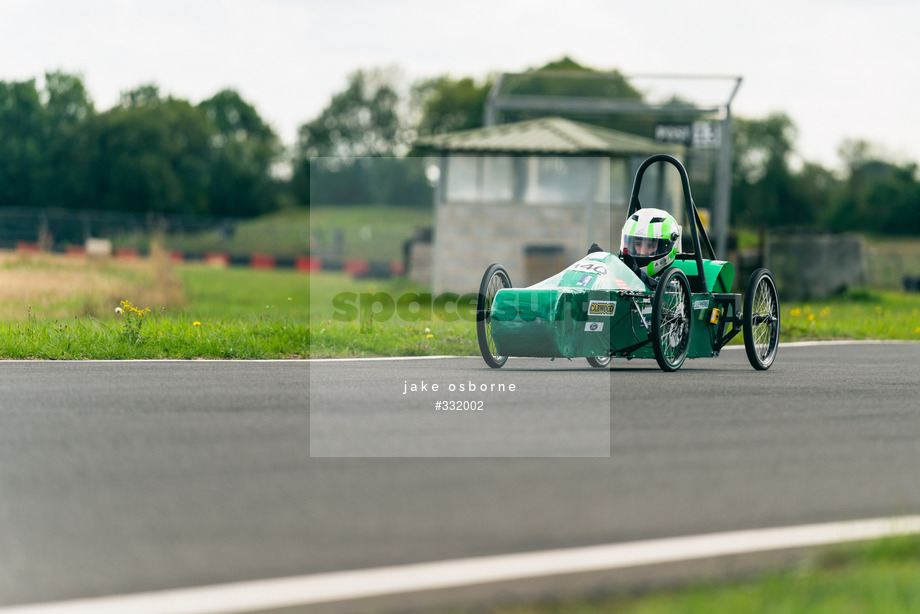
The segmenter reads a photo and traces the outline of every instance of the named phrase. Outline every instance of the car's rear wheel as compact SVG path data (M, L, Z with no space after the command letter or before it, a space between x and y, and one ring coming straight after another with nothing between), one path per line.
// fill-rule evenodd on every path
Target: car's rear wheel
M598 368L606 368L609 364L612 358L608 356L598 356L596 357L587 357L586 359L588 363L591 367Z
M477 333L480 350L484 360L491 368L501 368L507 360L507 356L500 355L492 335L492 329L491 310L495 297L499 290L512 287L510 278L505 268L498 264L492 264L487 269L483 276L480 287L477 304Z
M752 366L758 370L766 370L772 365L777 353L780 328L780 307L775 282L769 270L761 268L754 272L748 282L744 298L742 324L746 352Z
M670 268L664 272L657 286L652 305L651 341L656 360L663 371L673 372L680 368L687 356L690 344L690 332L691 304L688 278L680 269Z

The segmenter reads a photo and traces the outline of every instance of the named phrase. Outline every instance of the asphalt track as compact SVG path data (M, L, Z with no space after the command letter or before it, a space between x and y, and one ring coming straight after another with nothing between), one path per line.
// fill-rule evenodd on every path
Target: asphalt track
M355 569L757 528L914 514L920 511L920 343L782 346L776 363L767 373L751 370L742 350L726 350L719 358L690 361L674 375L660 372L653 361L615 361L611 370L593 370L584 362L512 359L500 372L487 369L479 359L323 362L5 362L0 380L0 606L189 587ZM515 393L477 392L484 411L437 412L435 392L402 393L407 383L424 381L445 386L464 382L516 384ZM469 425L484 422L504 413L527 434L516 446L463 447ZM416 438L386 427L387 414L427 428ZM584 429L564 427L558 416L567 408ZM310 410L326 409L328 420L311 430ZM606 411L606 433L596 438L597 405ZM444 431L430 424L431 417L459 421ZM412 444L413 438L437 442L438 446ZM337 451L370 457L335 458ZM589 443L579 448L579 434L587 434Z

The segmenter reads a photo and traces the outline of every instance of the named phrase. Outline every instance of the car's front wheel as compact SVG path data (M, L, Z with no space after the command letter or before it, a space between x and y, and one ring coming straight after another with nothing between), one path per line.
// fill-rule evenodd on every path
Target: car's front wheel
M655 357L662 370L672 372L680 368L687 356L690 344L691 323L691 303L688 278L680 269L670 268L664 272L657 286L652 305L651 341Z

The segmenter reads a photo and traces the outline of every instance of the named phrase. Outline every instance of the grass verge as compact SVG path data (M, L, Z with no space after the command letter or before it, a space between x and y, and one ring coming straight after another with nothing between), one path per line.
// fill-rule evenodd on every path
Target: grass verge
M793 568L766 573L759 577L740 581L720 581L640 595L614 595L592 599L501 607L496 609L452 611L452 614L488 613L493 614L741 614L784 613L833 614L906 614L920 611L920 536L907 536L817 550Z
M371 312L370 297L381 295L396 301L405 296L426 296L427 289L398 278L386 280L355 280L345 275L333 273L317 273L310 277L311 357L419 356L428 355L475 355L479 352L474 320L457 318L453 305L447 310L433 306L424 310L415 321L407 321L395 313L391 317L350 318L341 322L343 309L335 307L340 298L347 292L350 306L363 312ZM434 301L422 301L430 304Z
M384 294L396 300L409 295L426 296L427 289L401 280L356 280L342 274L325 272L309 276L290 270L219 269L203 265L169 266L164 257L132 262L102 261L73 261L60 257L5 257L0 259L0 358L256 358L451 355L479 355L473 318L457 318L455 305L446 310L435 305L407 321L399 316L343 321L336 318L336 297L349 291L358 305L362 295ZM920 294L860 289L829 300L782 305L782 341L846 339L920 340ZM139 335L125 338L125 319L114 312L122 299L149 310Z
M0 357L11 359L190 359L196 358L233 359L299 358L307 355L309 344L308 327L283 320L266 319L212 321L204 323L183 318L149 314L142 317L140 324L130 322L77 317L71 320L8 322L0 323Z
M120 301L127 298L137 303L175 311L186 308L186 297L182 283L163 251L155 250L150 258L131 260L76 258L47 254L21 254L7 253L0 255L0 321L12 321L33 318L45 320L68 319L75 317L103 318L112 316Z
M334 301L337 294L347 291L358 298L352 304L359 305L361 294L370 295L382 292L396 299L411 293L422 294L427 290L401 281L358 281L339 274L321 273L311 277L311 300L312 356L317 357L356 356L475 355L479 353L474 321L464 319L451 321L452 314L433 308L430 317L409 322L395 315L387 319L363 324L357 321L341 322L335 319ZM864 289L857 289L840 296L821 301L781 304L781 342L843 339L920 340L920 294ZM744 343L740 334L733 343Z
M309 340L308 278L292 271L259 271L247 269L217 269L204 266L170 267L163 257L134 262L73 260L42 254L26 258L11 256L3 259L0 270L0 359L190 359L194 358L239 359L298 358L308 356Z
M903 340L920 340L920 294L866 289L855 289L836 297L819 301L782 305L781 341L849 339Z

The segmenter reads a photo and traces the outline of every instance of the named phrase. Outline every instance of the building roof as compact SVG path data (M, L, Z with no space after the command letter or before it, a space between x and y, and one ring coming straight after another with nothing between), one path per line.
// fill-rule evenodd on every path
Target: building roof
M556 117L547 117L530 120L420 138L414 143L417 147L447 152L473 152L563 154L569 155L650 154L671 152L673 147L650 139L593 125Z

